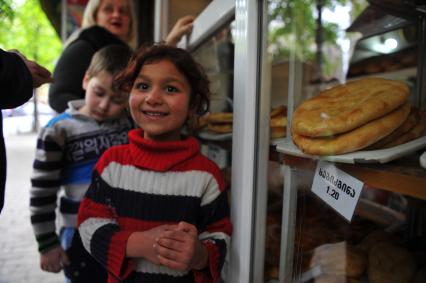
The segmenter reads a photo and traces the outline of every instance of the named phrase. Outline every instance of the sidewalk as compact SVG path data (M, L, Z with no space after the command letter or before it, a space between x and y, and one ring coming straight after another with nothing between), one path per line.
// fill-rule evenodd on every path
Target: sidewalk
M0 216L0 283L60 283L64 282L63 273L55 274L41 271L39 267L39 255L37 249L35 240L30 223L29 208L29 194L31 169L34 156L36 141L36 133L10 134L5 133L5 137L8 163L5 205Z

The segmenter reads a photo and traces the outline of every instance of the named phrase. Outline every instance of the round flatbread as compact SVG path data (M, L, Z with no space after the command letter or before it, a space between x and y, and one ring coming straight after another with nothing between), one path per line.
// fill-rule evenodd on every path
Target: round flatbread
M407 137L409 131L411 131L415 126L419 124L420 118L420 113L418 109L414 107L412 107L409 115L406 120L402 123L403 124L390 134L382 139L373 144L367 148L365 149L370 150L381 149L387 147L391 147L386 144L392 143L395 141L399 140L403 137Z
M346 153L356 151L364 148L372 144L387 135L388 135L402 124L408 116L410 111L410 106L408 102L390 113L380 118L370 122L349 132L331 137L314 138L306 137L298 134L293 131L292 136L293 141L304 153L315 155L333 155Z
M220 134L232 133L233 127L232 123L224 124L226 123L213 123L215 124L210 123L207 125L207 129L212 132Z
M233 121L233 113L229 112L217 112L215 113L211 113L205 117L206 121L209 123L232 123Z
M389 113L406 102L409 95L409 88L404 82L379 78L366 78L358 80L323 91L317 96L306 100L299 105L295 111L292 120L292 131L297 134L309 137L320 137L331 136L350 131Z
M420 119L417 124L408 131L391 141L382 146L384 147L382 148L388 148L396 146L410 141L420 137L426 134L425 129L426 131L426 112L422 112L420 116L421 116Z

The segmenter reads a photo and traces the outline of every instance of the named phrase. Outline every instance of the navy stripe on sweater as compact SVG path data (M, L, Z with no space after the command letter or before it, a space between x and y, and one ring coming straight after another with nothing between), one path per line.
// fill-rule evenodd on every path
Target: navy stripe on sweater
M31 179L32 188L33 187L37 187L46 188L57 187L61 185L61 181L60 180L38 179Z
M56 217L55 214L55 212L51 212L47 213L34 215L31 216L31 223L33 224L45 222L52 221L54 221Z
M114 224L107 224L96 230L91 239L90 254L96 259L104 266L108 266L108 254L109 246L111 239L115 232L119 230L118 226Z
M115 208L117 214L121 216L150 221L173 221L171 222L185 221L196 224L197 216L200 212L200 199L195 197L185 196L178 196L156 195L123 190L111 187L99 177L92 182L92 186L89 188L86 196L94 202ZM100 184L94 186L98 181ZM97 170L93 173L97 175Z
M34 197L30 198L30 206L39 207L37 206L42 206L54 203L56 203L57 197L57 195L51 195L53 196L39 197Z
M48 171L52 171L57 170L61 167L63 163L62 161L48 162L36 160L33 163L33 168L35 169Z
M41 149L47 151L62 151L62 149L56 142L50 141L42 141L44 140L40 139L41 138L37 139L37 149Z

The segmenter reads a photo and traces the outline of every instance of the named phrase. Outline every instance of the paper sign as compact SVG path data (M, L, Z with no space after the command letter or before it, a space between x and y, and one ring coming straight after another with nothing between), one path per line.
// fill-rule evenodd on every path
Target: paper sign
M319 161L317 165L311 191L315 194L350 222L352 218L363 187L363 182L347 174L339 169L331 163L323 161Z

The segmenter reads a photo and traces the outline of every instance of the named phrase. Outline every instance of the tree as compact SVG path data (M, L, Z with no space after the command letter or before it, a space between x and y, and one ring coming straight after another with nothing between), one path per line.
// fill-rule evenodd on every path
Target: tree
M330 73L334 63L325 59L318 58L317 50L321 52L322 46L330 47L337 47L336 41L340 31L338 24L321 21L321 26L317 21L319 17L318 8L323 9L335 10L337 6L352 4L352 17L356 16L366 7L366 0L272 0L268 0L270 29L269 38L269 49L275 60L282 58L289 58L290 54L294 54L298 60L305 62L307 61L320 63L324 62L323 71Z
M0 0L0 12L9 11L4 17L0 26L0 46L4 49L17 49L28 58L36 61L47 68L52 71L55 63L61 52L62 48L62 43L41 9L38 0L26 0L20 6L11 0Z
M0 15L5 15L0 18L2 22L0 26L0 47L4 49L17 49L29 59L37 62L52 71L55 63L61 52L62 48L62 43L41 8L38 0L26 0L20 6L11 0L0 0ZM37 93L34 96L34 115L33 132L38 129Z

